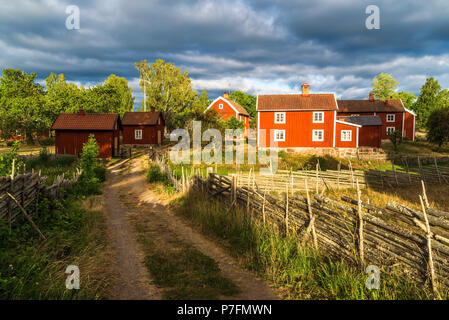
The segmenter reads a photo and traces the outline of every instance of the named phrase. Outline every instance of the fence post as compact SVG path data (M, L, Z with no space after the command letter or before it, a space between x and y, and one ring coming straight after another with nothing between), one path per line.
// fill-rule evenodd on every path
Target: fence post
M426 209L421 195L419 195L421 205L425 222L426 228L427 247L428 251L428 257L430 272L430 279L433 292L434 296L437 296L438 294L436 286L435 278L434 263L433 265L432 248L431 240L432 234L431 236L431 231L428 219L426 212Z
M358 202L358 206L359 232L359 252L360 260L363 267L365 263L364 258L364 244L363 225L362 204L361 197L361 193L358 178L357 181L357 190Z
M396 183L396 186L399 186L398 180L395 168L394 160L392 160L392 168L394 175Z
M264 190L263 197L262 212L263 220L264 226L266 221L265 212L265 204L266 190Z
M318 170L319 166L319 160L317 160L316 169L316 194L319 194L319 189L318 184L319 174Z
M289 232L289 200L288 193L289 195L288 181L286 184L285 207L285 223L286 233L288 236Z

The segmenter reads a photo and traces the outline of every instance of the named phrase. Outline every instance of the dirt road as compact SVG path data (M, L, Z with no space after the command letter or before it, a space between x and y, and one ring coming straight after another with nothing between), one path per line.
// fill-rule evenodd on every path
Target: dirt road
M172 245L174 240L188 243L217 262L224 277L233 281L242 292L236 296L223 298L254 300L265 299L279 299L276 293L264 280L258 279L251 273L241 268L235 260L213 242L188 226L182 219L171 212L167 207L150 188L145 178L145 172L142 166L142 162L146 158L140 157L118 165L110 169L104 190L108 223L113 248L116 253L116 268L117 278L114 285L115 299L158 299L162 297L163 290L153 285L149 274L144 264L144 254L136 240L136 232L131 224L136 217L144 218L147 230L151 235L151 240L159 246Z

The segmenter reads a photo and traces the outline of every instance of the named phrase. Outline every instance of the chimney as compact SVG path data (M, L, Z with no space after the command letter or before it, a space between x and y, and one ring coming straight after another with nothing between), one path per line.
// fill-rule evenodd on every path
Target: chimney
M229 93L228 92L224 92L223 95L223 96L225 99L229 99Z
M309 85L306 83L305 82L302 86L302 95L305 96L309 96Z
M83 109L79 109L79 115L85 115L85 111Z
M155 112L155 107L154 106L150 108L151 112Z
M374 102L375 98L374 100L374 93L372 92L370 92L369 96L369 100L370 102Z

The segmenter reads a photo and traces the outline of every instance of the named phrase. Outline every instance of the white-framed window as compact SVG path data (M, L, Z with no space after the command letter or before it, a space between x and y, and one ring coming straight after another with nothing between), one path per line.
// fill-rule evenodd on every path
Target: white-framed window
M285 141L285 130L274 130L274 141Z
M342 130L341 133L341 141L352 141L352 131L350 130Z
M386 133L389 134L389 133L393 133L396 129L395 127L387 127L386 129Z
M19 137L21 136L21 132L18 130L16 130L16 136Z
M223 109L223 104L219 104L219 109Z
M324 112L313 112L313 123L324 123Z
M275 112L275 123L285 123L285 112Z
M135 132L135 139L137 140L141 140L142 138L142 130L140 129L136 129Z
M312 133L312 141L324 141L324 130L313 130Z
M360 114L352 114L349 116L360 116Z
M395 114L387 114L387 116L386 121L389 122L395 122Z

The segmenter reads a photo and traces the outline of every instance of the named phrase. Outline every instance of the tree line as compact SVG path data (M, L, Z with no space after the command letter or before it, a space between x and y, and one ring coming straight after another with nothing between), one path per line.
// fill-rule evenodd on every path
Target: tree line
M36 81L36 74L14 69L4 69L0 81L0 130L1 138L7 139L18 134L24 135L28 143L33 143L36 136L47 132L59 113L74 113L81 109L91 113L117 113L122 114L133 109L134 101L132 90L129 86L126 79L112 74L102 83L92 87L86 88L67 81L64 75L51 73L45 80L45 87Z
M449 142L449 89L443 89L437 80L432 77L428 77L421 89L418 98L412 93L403 91L397 92L399 82L389 74L381 73L372 80L372 91L377 99L387 99L392 98L397 99L401 99L406 108L413 111L417 116L417 128L427 130L427 140L437 145L439 151L443 144Z

